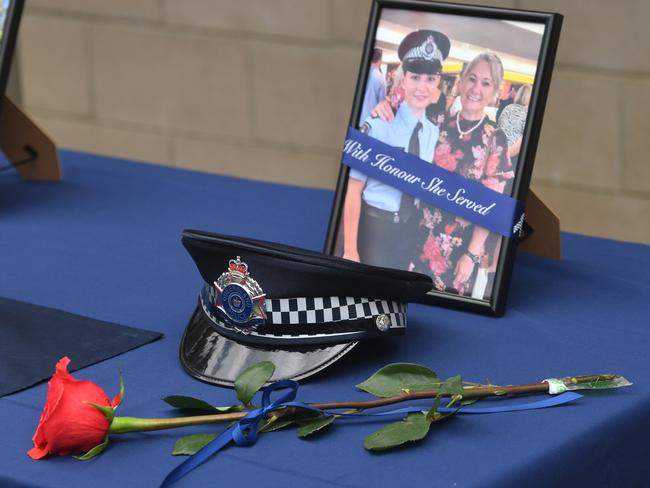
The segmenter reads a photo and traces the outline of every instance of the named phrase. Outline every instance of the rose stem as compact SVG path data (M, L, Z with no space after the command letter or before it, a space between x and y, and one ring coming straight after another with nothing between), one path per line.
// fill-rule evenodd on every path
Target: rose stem
M239 420L246 416L248 411L219 414L172 418L155 418L115 417L110 428L110 433L121 433L159 430L187 426L226 422ZM438 391L433 389L404 393L391 397L362 401L352 401L309 404L313 407L326 410L345 409L365 410L412 400L432 398L437 397ZM509 396L533 393L548 393L548 383L534 383L530 384L503 386L492 385L488 386L464 388L463 399L481 398L492 396ZM614 379L616 375L589 375L571 377L572 383L577 384ZM271 415L283 416L281 411ZM442 396L451 396L446 393Z

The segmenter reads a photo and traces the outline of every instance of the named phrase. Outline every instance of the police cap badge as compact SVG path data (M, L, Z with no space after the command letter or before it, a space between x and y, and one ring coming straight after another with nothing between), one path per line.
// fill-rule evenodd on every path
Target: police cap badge
M437 31L429 30L418 30L410 33L402 40L398 48L398 55L403 64L403 70L419 74L439 74L442 70L442 62L449 55L450 45L450 40L446 35Z
M196 308L185 331L180 348L181 363L192 376L210 383L231 386L242 371L256 362L270 359L277 367L272 380L305 378L327 367L351 350L359 340L405 333L407 319L406 312L407 303L419 300L432 288L431 278L421 274L365 265L321 253L257 240L233 237L186 229L182 237L182 242L192 257L204 281Z

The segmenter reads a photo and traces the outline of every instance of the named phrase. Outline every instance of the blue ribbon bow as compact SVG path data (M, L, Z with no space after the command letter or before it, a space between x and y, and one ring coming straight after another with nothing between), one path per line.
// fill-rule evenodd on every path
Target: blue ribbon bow
M258 426L260 421L265 419L268 414L276 410L292 406L298 406L320 412L320 410L298 402L292 402L296 397L299 385L295 380L281 380L270 385L264 389L262 399L262 407L251 411L241 420L223 432L216 438L170 472L161 484L162 488L166 487L183 477L231 442L243 447L252 445L258 440ZM274 402L270 401L272 392L283 389L290 389Z
M335 415L343 417L375 416L390 416L421 412L429 407L405 407L377 413L355 413L347 414L322 410L301 402L294 401L300 384L293 380L282 380L273 383L264 389L261 408L250 411L244 418L224 431L215 439L209 443L170 472L161 484L161 488L166 487L177 481L202 464L231 442L243 447L252 445L257 441L259 423L266 418L269 413L285 408L294 407L312 411L326 415ZM478 407L472 406L456 408L438 407L439 412L448 413L452 412L482 414L537 409L555 406L570 402L583 396L573 392L567 392L562 394L523 404L511 405L505 405L497 407ZM271 394L277 390L289 389L289 391L271 403Z

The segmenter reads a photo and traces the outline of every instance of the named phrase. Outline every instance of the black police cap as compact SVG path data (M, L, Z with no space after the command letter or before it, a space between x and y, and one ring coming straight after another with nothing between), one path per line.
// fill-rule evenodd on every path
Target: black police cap
M324 254L274 243L186 229L182 236L182 242L192 257L204 281L197 306L186 328L180 347L181 363L189 374L201 380L230 387L244 369L260 361L269 360L275 364L276 370L272 380L305 378L323 369L345 355L362 339L402 334L406 327L406 303L420 300L432 287L431 278L422 274L365 265Z
M398 55L403 64L403 70L419 74L436 74L442 72L442 62L449 55L450 45L450 40L446 35L434 30L418 30L410 33L403 39L398 48Z

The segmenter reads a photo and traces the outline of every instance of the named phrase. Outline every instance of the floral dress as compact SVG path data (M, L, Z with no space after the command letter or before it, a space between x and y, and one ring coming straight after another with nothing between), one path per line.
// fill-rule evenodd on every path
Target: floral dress
M443 125L446 117L446 96L441 92L437 101L428 105L426 108L426 115L432 123L440 128L442 123Z
M514 178L514 171L507 153L507 140L505 134L500 130L487 117L474 129L467 133L470 129L476 125L476 121L467 121L459 117L460 126L464 134L459 133L456 117L448 117L441 130L433 162L444 169L454 172L503 194L507 184ZM455 269L458 259L467 251L475 226L471 222L421 201L420 206L421 212L417 230L417 245L411 258L410 269L429 275L433 278L435 290L461 295L471 295L478 266L474 267L474 273L466 283L455 283ZM488 261L496 256L495 249L499 241L498 234L490 233L485 243L484 260Z

